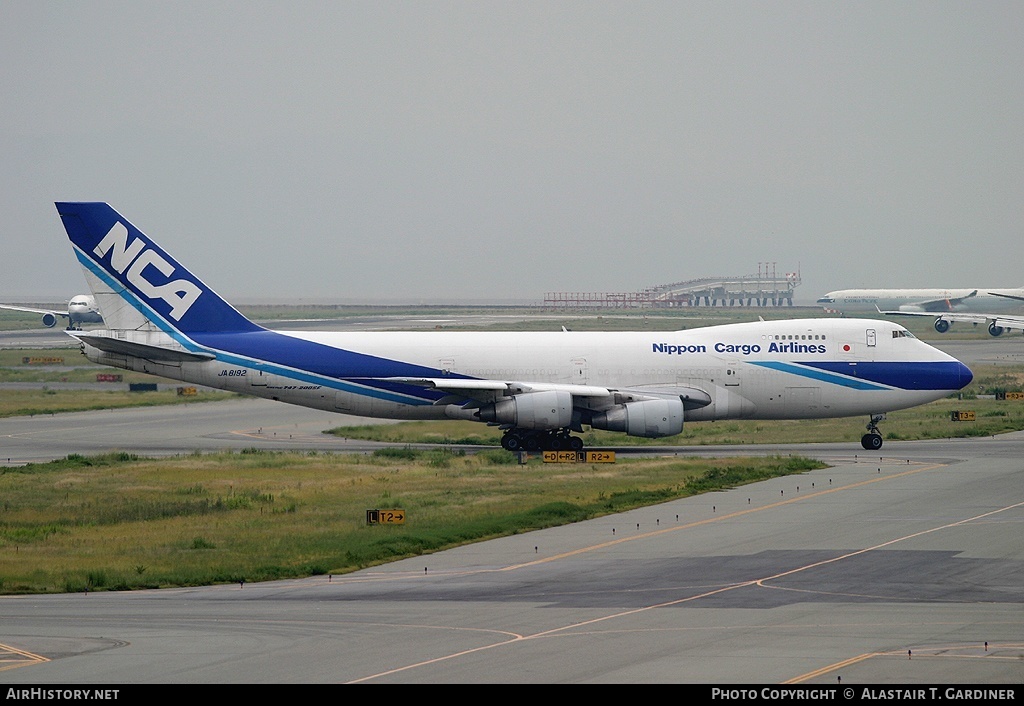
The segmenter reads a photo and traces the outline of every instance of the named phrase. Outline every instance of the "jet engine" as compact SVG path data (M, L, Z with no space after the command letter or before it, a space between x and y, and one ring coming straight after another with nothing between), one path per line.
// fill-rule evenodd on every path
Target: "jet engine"
M681 399L660 399L626 403L601 412L595 412L592 416L590 424L594 428L625 433L629 435L652 438L675 435L682 431L684 420L684 408Z
M47 313L42 315L42 322L45 327L51 328L55 326L57 322L58 317L51 313Z
M565 391L541 391L521 394L481 407L476 415L482 421L513 425L520 428L533 429L561 429L571 426L573 410L572 395Z

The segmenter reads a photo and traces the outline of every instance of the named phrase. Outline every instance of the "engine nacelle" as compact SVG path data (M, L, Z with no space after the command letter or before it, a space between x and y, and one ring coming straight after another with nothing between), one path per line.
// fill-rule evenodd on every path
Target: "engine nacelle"
M477 415L480 420L512 425L517 427L531 429L561 429L571 426L573 409L572 395L565 391L544 391L520 394L480 408Z
M623 432L628 435L652 438L676 435L682 432L684 420L684 409L682 401L678 399L667 399L663 400L649 400L627 403L593 415L590 423L592 427L612 431Z
M58 317L51 313L47 313L42 315L42 322L45 327L51 328L55 326L58 320Z

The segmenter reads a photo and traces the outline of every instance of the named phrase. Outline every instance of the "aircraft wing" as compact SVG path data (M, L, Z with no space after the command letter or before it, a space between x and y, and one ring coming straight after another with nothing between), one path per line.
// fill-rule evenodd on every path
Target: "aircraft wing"
M990 333L993 328L1004 329L1024 329L1024 315L988 314L937 312L883 311L879 310L879 313L890 316L921 316L934 318L938 322L943 321L951 323L958 322L976 324L984 324L990 327ZM936 326L937 330L946 330Z
M1024 330L1024 316L1020 315L1001 315L991 315L985 318L992 325L998 327L1010 329L1020 329Z
M931 313L950 311L956 306L961 304L966 300L976 296L979 290L974 290L969 293L960 297L943 298L919 301L909 303L901 307L901 311Z
M419 386L450 393L436 404L448 404L467 399L481 403L491 403L507 397L535 392L553 391L568 392L580 406L597 408L628 402L652 399L677 398L683 401L685 409L692 409L706 406L712 402L711 396L700 388L678 387L637 390L565 383L531 382L451 378L384 378L383 381Z
M961 321L973 324L988 324L989 327L995 327L1003 329L1024 329L1024 316L1008 314L955 314L953 315L943 314L941 318L950 321Z
M60 316L66 318L69 316L68 311L54 310L47 310L0 304L0 309L4 309L28 313L32 313L44 315Z
M1009 294L994 292L987 293L992 296L1004 297L1005 298L1017 300L1024 301L1024 296L1011 295Z

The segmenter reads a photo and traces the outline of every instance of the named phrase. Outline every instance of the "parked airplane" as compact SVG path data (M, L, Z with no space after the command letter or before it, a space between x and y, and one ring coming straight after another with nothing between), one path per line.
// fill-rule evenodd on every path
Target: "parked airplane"
M888 315L935 316L934 327L940 334L946 332L953 322L966 322L974 324L987 324L990 335L999 337L1006 328L1024 328L1023 306L1015 300L1024 300L1024 288L1011 289L854 289L829 292L817 301L826 311L845 314L872 311Z
M464 419L502 426L504 449L581 449L583 440L570 434L587 426L643 437L664 437L681 433L685 421L728 419L794 419L869 415L868 432L861 441L866 449L879 449L883 442L877 426L887 412L931 402L966 386L973 376L964 364L915 338L905 329L889 321L836 319L763 321L672 332L359 332L271 331L251 322L105 203L56 203L57 209L103 315L108 329L73 333L90 361L329 411L393 419Z
M39 309L0 304L0 309L4 309L23 312L41 314L43 326L50 327L55 326L58 320L63 317L68 320L67 330L81 329L81 324L92 323L104 323L93 295L75 295L69 302L67 311Z

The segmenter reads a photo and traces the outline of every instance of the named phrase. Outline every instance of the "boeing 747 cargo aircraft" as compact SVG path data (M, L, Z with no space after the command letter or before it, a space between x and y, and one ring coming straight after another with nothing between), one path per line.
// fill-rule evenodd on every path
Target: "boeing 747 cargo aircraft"
M681 432L685 422L731 419L801 419L866 415L870 419L861 444L871 450L883 446L877 424L888 412L937 400L968 385L973 375L963 363L915 338L907 329L887 321L830 318L751 322L672 332L328 332L267 330L246 318L106 203L57 203L57 209L105 321L106 329L72 333L90 361L329 411L392 419L460 419L501 426L504 449L581 449L583 440L573 434L587 426L642 437L669 437Z

